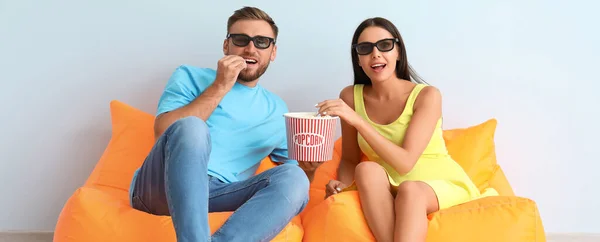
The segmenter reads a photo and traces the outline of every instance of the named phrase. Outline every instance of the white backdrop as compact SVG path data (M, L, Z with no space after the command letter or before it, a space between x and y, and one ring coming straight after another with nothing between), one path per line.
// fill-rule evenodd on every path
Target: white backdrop
M330 1L326 2L310 1L232 1L220 3L187 0L151 1L0 0L0 101L2 108L0 145L1 209L0 230L53 230L58 215L65 201L90 173L110 138L109 100L117 99L153 114L159 96L171 72L180 64L213 67L221 56L227 17L236 9L246 5L259 6L271 14L281 29L278 57L262 80L263 85L282 96L293 111L311 110L317 101L337 97L339 90L352 82L349 47L354 28L366 17L381 16L391 19L403 34L411 63L428 82L440 88L444 98L445 128L464 127L477 124L493 117L499 120L496 138L498 158L517 194L537 200L547 232L600 232L596 218L600 217L600 197L597 188L600 167L597 152L598 79L599 34L596 26L600 19L592 16L600 4L581 1L450 1Z

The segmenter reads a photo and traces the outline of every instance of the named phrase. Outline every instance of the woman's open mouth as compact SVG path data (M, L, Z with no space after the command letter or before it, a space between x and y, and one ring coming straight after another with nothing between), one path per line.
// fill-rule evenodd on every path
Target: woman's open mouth
M381 72L386 66L386 64L380 63L379 64L375 64L371 65L371 68L376 72Z

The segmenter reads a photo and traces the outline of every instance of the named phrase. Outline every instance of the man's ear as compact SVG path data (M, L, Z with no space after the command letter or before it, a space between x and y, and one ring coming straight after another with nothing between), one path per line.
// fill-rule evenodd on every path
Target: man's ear
M225 39L223 43L223 54L226 55L227 55L228 51L228 47L229 47L228 43L228 39Z
M271 53L270 60L272 62L275 60L277 51L277 47L275 44Z

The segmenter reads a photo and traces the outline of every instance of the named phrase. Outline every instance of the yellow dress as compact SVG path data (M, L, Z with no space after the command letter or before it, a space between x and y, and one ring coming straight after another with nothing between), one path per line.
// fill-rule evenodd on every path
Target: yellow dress
M492 189L488 190L482 195L476 186L459 164L452 159L448 152L443 137L442 120L441 117L438 121L431 139L428 145L410 172L404 175L399 174L395 169L380 158L363 138L359 133L358 136L358 143L361 150L368 158L370 161L374 161L381 165L387 173L391 185L395 190L403 181L421 181L426 183L433 188L437 196L440 210L456 205L484 196L493 195L497 195L496 191ZM383 125L372 122L366 114L363 95L363 85L354 85L354 101L355 111L381 134L389 140L398 145L402 144L413 113L413 106L416 99L421 90L427 85L418 83L411 92L408 98L403 112L398 119L388 125Z

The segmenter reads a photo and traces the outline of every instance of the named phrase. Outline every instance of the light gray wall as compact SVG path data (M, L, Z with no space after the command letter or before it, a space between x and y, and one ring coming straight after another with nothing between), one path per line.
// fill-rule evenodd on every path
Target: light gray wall
M429 82L442 90L444 98L445 128L466 127L495 116L499 121L496 138L498 158L518 194L537 200L547 231L552 232L600 232L596 219L600 217L598 188L600 167L597 152L598 79L597 69L599 50L598 17L591 17L600 4L581 1L431 1L332 1L321 3L314 1L277 1L229 1L225 3L186 0L150 1L0 0L0 101L2 108L0 145L1 209L0 230L53 230L56 219L65 201L90 173L110 138L109 100L118 99L153 114L159 96L171 72L180 64L214 67L222 54L221 48L227 16L243 5L257 5L272 15L281 29L278 57L262 80L264 85L284 97L293 111L312 110L313 104L326 98L336 98L340 89L352 82L349 45L354 28L365 18L375 16L387 17L397 24L407 44L410 61Z

